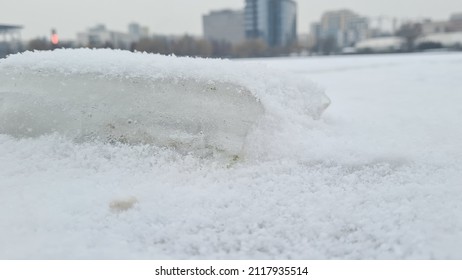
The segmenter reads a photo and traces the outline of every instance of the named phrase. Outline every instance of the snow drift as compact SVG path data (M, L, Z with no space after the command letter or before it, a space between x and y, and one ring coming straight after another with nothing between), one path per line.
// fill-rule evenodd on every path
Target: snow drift
M8 57L0 62L0 132L17 137L33 137L55 133L61 134L78 141L96 140L134 144L153 144L163 147L172 147L181 151L205 154L223 152L229 155L241 155L249 132L256 129L263 122L292 122L301 115L311 119L318 118L329 104L329 99L311 83L292 75L266 69L260 65L244 65L222 60L181 58L122 51L81 49L77 50L58 50L50 52L29 52Z

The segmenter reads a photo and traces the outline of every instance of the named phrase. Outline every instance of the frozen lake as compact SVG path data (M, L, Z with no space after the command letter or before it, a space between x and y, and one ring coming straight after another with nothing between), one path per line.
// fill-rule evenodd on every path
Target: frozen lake
M229 164L148 145L132 145L93 143L76 143L58 135L35 138L17 138L0 134L0 259L447 259L462 259L462 53L427 54L301 58L281 58L233 62L245 66L249 63L283 70L312 81L325 90L332 103L319 120L295 122L281 130L273 130L263 138L252 134L247 141L248 158Z

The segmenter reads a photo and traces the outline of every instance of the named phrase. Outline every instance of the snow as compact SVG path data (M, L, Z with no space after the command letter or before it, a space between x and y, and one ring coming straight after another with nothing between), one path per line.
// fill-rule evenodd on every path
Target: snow
M432 42L433 43L439 43L443 45L445 47L453 47L462 46L462 32L451 32L449 33L439 33L431 34L421 37L416 40L416 44L420 44Z
M44 135L32 138L0 134L0 258L19 259L461 259L462 253L462 129L462 54L458 53L302 58L286 58L240 61L212 61L222 73L227 69L241 69L247 75L253 71L268 73L291 72L294 77L286 85L304 77L311 89L324 88L333 103L317 121L306 116L297 99L283 98L286 87L280 86L269 92L265 103L271 105L245 138L245 158L228 163L209 157L201 157L150 144L129 144L87 141L76 142L60 134ZM261 77L246 85L250 90L281 83ZM317 82L318 87L312 86L309 80ZM285 108L275 106L282 101Z
M369 49L377 51L387 51L398 50L402 49L406 42L404 38L398 37L379 37L381 38L376 38L368 39L361 41L356 44L355 48L359 50Z

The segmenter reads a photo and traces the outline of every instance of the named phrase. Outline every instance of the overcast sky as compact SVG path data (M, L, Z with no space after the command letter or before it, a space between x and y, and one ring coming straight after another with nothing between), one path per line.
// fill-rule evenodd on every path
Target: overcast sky
M211 10L229 8L236 9L243 8L245 0L0 0L0 24L19 24L24 26L23 38L28 39L40 36L48 36L52 28L56 28L61 37L67 39L74 39L77 32L86 30L87 28L103 22L111 30L125 31L129 22L136 22L149 27L150 32L161 34L183 34L202 35L202 15ZM403 18L429 17L435 19L447 19L451 13L462 12L462 0L316 0L298 0L299 33L308 33L310 23L318 20L324 11L342 8L348 8L363 15L374 17L381 15L392 16Z

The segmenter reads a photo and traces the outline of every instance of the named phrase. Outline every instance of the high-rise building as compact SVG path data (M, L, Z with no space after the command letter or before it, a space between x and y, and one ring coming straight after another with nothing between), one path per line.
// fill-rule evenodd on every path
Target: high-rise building
M251 39L263 39L268 45L273 47L280 46L287 46L297 40L297 3L292 0L246 0L245 11L245 24L246 38Z
M129 49L131 45L132 40L129 34L121 32L111 31L107 29L104 25L101 24L89 29L85 32L77 33L77 46L94 47L98 48L103 47L108 47L118 49Z
M453 21L462 21L462 12L458 12L460 13L455 13L451 15L450 20Z
M242 42L245 40L244 17L244 12L241 10L233 11L235 10L222 10L220 11L213 11L208 14L203 16L203 27L204 35L205 39L212 41L223 42L228 42L232 44L237 44Z
M330 11L323 14L320 22L316 27L312 29L312 34L318 41L327 40L334 40L336 47L340 49L353 46L357 42L368 38L369 26L367 18L359 16L359 15L349 10L340 10L336 11Z
M449 23L450 25L450 30L453 32L462 32L462 13L456 13L451 15Z
M128 25L128 31L132 41L134 42L138 42L141 39L149 37L149 28L147 27L142 27L140 24L133 22Z

